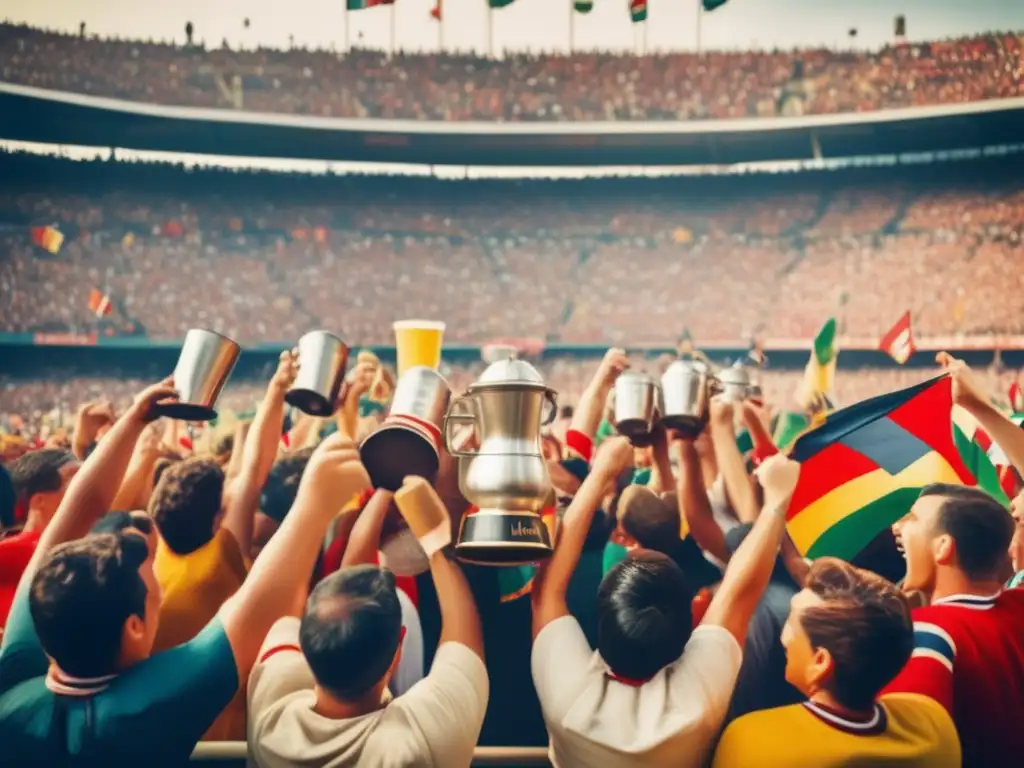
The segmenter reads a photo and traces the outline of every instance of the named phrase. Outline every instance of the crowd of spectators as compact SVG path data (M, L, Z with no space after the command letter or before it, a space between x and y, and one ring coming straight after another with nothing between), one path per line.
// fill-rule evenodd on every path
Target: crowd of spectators
M1010 97L1022 94L1021 37L1016 33L996 33L961 39L897 45L872 52L815 50L629 56L595 53L538 56L510 54L496 60L454 53L387 55L378 51L236 50L134 40L111 40L55 34L23 26L1 25L0 30L0 81L44 88L155 103L335 117L428 120L572 121L591 120L688 120L867 111Z
M240 197L203 186L225 182L214 172L185 189L117 188L115 180L93 194L75 192L74 184L0 190L0 289L0 332L142 333L154 340L179 340L189 327L205 326L246 343L287 341L316 326L337 331L354 345L391 344L391 322L406 316L443 319L451 343L477 343L505 336L569 343L673 344L686 328L702 343L741 341L758 329L774 339L809 339L828 316L837 316L844 336L876 340L908 309L918 338L1024 332L1024 189L1016 178L959 184L906 182L883 175L870 183L836 187L830 179L754 177L703 193L706 182L460 182L380 180L318 191L314 178L242 174L229 179L252 188ZM54 255L32 243L31 227L58 226L66 239ZM92 289L108 295L114 311L98 322L87 301ZM135 171L147 180L146 166L96 163L99 176ZM272 189L287 182L306 188L298 199ZM165 171L178 181L197 175Z

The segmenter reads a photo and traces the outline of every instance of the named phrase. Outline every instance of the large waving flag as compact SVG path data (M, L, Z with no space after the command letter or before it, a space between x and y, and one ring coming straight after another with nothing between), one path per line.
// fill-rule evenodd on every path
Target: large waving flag
M951 425L952 389L950 377L942 376L907 389L873 398L827 415L821 425L805 434L794 443L789 456L802 463L801 474L787 513L788 531L799 551L807 557L836 556L850 561L875 537L907 513L923 486L937 482L974 485L976 481L957 450Z

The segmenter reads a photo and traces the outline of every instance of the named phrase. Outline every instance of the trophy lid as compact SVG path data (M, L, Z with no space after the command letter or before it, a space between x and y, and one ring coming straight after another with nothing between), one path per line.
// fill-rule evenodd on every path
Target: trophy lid
M545 384L542 376L531 364L518 358L513 351L506 359L496 361L487 367L471 388L483 386L510 385L517 385L536 388L544 388Z
M749 374L741 360L737 360L733 365L721 371L717 378L723 384L734 384L745 385L750 383L750 378Z

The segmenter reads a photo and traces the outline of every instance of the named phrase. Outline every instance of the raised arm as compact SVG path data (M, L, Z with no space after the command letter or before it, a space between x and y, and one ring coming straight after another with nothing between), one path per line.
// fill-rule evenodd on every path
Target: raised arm
M533 609L533 638L537 637L541 630L551 622L569 613L566 598L569 583L580 557L594 515L620 472L629 466L633 458L633 448L625 437L614 437L602 444L589 473L568 507L558 528L554 553L537 575L531 594Z
M278 449L284 417L284 397L297 375L297 353L285 351L281 355L278 367L259 406L242 448L241 466L237 475L224 490L224 515L222 526L235 537L241 552L247 553L251 551L254 520L259 495L273 465Z
M758 514L757 501L743 459L736 441L734 426L734 404L717 394L711 402L710 421L714 454L725 485L726 492L741 522L753 522Z
M800 464L780 454L769 458L757 471L757 476L764 489L765 504L762 512L743 542L732 556L720 586L706 612L702 624L723 626L732 634L740 645L744 644L749 622L770 578L785 529L786 512L800 473Z
M607 399L616 379L621 372L629 368L629 361L623 349L611 348L606 353L594 376L585 389L575 410L570 425L570 431L575 431L593 439L601 422Z
M652 451L652 470L650 479L647 485L654 493L663 494L675 490L676 485L671 463L670 444L670 437L668 431L660 426L654 429Z
M341 562L342 567L361 564L376 563L384 523L394 495L385 489L377 489L360 513L351 530Z
M677 482L677 496L681 517L686 523L693 541L703 550L723 562L729 562L730 556L724 534L713 516L712 509L704 481L700 457L692 440L680 440L675 444L678 455L680 473Z
M117 421L85 462L70 484L67 492L52 520L43 533L35 552L19 583L19 591L29 583L43 558L57 545L85 536L100 517L108 512L120 488L136 445L146 425L156 418L154 408L157 402L174 400L177 396L169 378L141 392L133 404Z
M345 502L370 487L370 481L354 444L338 433L323 441L312 456L302 476L294 504L280 527L260 554L239 591L222 607L220 615L238 667L240 685L244 685L263 641L274 622L294 609L296 598L312 572L326 530Z
M434 489L423 478L409 477L393 497L399 509L429 556L430 568L438 599L442 622L439 644L454 642L466 646L482 659L484 654L482 629L478 610L471 590L460 568L446 553L448 544L451 540L448 513L443 502Z
M937 361L952 378L954 402L964 408L974 416L991 439L1003 450L1015 469L1024 474L1024 430L1015 424L990 402L984 391L983 387L974 374L964 361L956 358L946 352L940 352L937 356Z

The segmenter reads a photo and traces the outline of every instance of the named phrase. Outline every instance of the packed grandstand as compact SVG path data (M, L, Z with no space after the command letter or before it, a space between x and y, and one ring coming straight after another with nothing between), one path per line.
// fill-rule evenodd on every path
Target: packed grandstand
M266 172L123 160L115 149L106 160L86 160L10 150L0 154L0 713L3 764L179 765L195 754L272 768L299 765L763 766L903 765L915 768L1009 765L1006 754L1024 754L1024 730L1017 727L1024 687L1024 511L1024 393L1018 380L1024 352L1024 156L995 150L967 160L705 176L510 180ZM1008 32L875 50L478 58L451 54L249 50L64 35L0 24L0 83L160 104L335 117L460 121L669 121L863 112L1024 96L1022 36ZM445 323L439 369L454 394L466 392L501 350L527 358L557 395L557 420L536 432L552 491L535 505L556 544L551 568L456 566L427 542L478 513L463 468L438 444L433 491L443 519L426 537L392 489L373 488L356 447L380 432L397 377L394 322L416 316ZM742 364L761 387L707 403L697 438L661 426L634 446L618 435L611 392L626 369L657 376L707 349L716 365ZM217 331L245 347L209 425L155 417L183 338L194 327ZM287 351L311 329L333 331L351 347L350 374L326 420L284 406L303 360ZM831 552L806 545L812 524L858 546ZM881 341L904 323L902 352ZM514 432L518 405L497 420ZM467 429L457 437L462 448L483 437ZM347 0L348 9L391 3Z

